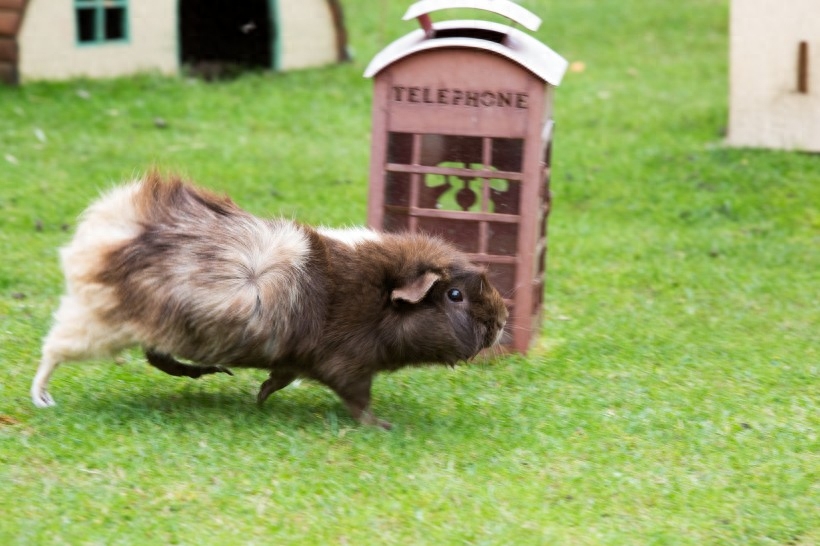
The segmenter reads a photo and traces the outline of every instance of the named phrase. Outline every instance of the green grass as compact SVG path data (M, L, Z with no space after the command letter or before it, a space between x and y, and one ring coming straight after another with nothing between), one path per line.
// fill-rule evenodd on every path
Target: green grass
M535 0L524 3L546 20L536 35L570 60L585 62L585 71L569 73L556 95L557 122L545 324L531 354L457 369L408 370L378 378L373 392L376 412L397 426L391 433L357 426L328 389L307 383L284 390L258 409L253 398L264 375L250 371L195 381L166 377L129 352L118 366L105 362L59 368L51 385L59 406L37 411L27 393L62 285L55 250L69 239L77 215L99 191L157 165L226 192L252 212L332 225L362 224L366 205L371 83L360 75L377 50L415 26L400 21L405 2L345 3L355 63L326 69L240 78L215 84L149 76L106 81L76 81L0 89L0 544L820 544L818 473L818 360L820 241L820 156L806 154L725 148L721 141L727 117L727 4L719 0L612 2Z

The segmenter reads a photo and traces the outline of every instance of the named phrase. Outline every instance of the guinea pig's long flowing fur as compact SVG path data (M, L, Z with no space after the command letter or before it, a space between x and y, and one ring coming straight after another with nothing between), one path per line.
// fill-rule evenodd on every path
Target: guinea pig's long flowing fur
M153 172L139 181L114 189L85 210L73 240L60 252L68 288L42 349L42 360L30 390L34 404L43 407L55 404L45 388L55 368L61 363L111 356L130 346L141 346L150 364L172 375L194 377L241 367L261 368L270 372L258 395L259 403L300 376L316 380L336 391L356 420L390 428L370 412L371 378L379 371L426 363L450 364L470 358L498 341L508 315L502 299L483 273L454 248L439 239L418 235L387 235L364 229L341 230L317 229L285 219L262 220L242 210L230 200L171 177L167 180Z

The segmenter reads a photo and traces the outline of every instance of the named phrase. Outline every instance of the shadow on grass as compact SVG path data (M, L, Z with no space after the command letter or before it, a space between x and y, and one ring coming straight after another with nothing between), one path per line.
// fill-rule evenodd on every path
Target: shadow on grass
M61 419L74 421L95 422L110 429L123 428L130 431L152 428L159 424L166 430L188 431L221 427L318 433L335 433L342 429L371 430L352 419L341 401L325 386L307 381L276 393L260 406L256 401L256 393L246 380L224 389L219 385L186 384L178 390L168 390L167 384L158 386L158 390L150 391L147 384L129 385L125 388L109 390L103 394L73 391L73 398L64 396L60 402ZM459 428L480 427L483 419L480 415L456 415L451 394L425 392L424 385L414 387L406 384L384 385L374 390L374 411L394 425L394 432L426 430L429 435L447 434L457 420Z
M239 393L233 389L227 392L199 391L140 393L117 391L107 393L105 397L87 399L74 402L71 407L74 412L86 414L91 419L102 420L112 424L122 424L130 427L142 423L161 423L165 426L185 430L202 426L226 426L296 428L316 430L326 427L321 416L328 411L344 412L344 408L329 399L317 403L314 396L286 395L280 392L260 407L256 402L255 397L249 393Z

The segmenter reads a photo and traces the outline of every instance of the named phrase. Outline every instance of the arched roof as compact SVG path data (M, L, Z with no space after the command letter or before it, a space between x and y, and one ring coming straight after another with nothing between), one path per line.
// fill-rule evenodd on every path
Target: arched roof
M409 7L403 18L407 20L437 11L446 9L463 8L481 9L502 15L532 31L536 31L541 23L541 19L533 13L518 4L505 0L420 0Z
M384 69L405 57L428 50L447 48L464 48L485 50L501 55L520 65L551 85L559 85L568 66L568 62L545 44L515 28L489 21L469 20L452 20L433 24L434 36L428 37L424 30L418 29L391 43L373 58L364 72L364 76L369 78L375 76ZM498 41L481 37L489 35L500 37Z

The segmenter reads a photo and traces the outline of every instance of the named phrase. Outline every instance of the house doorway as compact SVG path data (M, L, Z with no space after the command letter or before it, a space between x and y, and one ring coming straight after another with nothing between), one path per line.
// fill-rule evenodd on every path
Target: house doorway
M240 2L233 0L179 0L179 14L180 60L184 69L208 79L219 79L232 76L249 69L269 69L273 68L275 30L269 0L244 0Z

